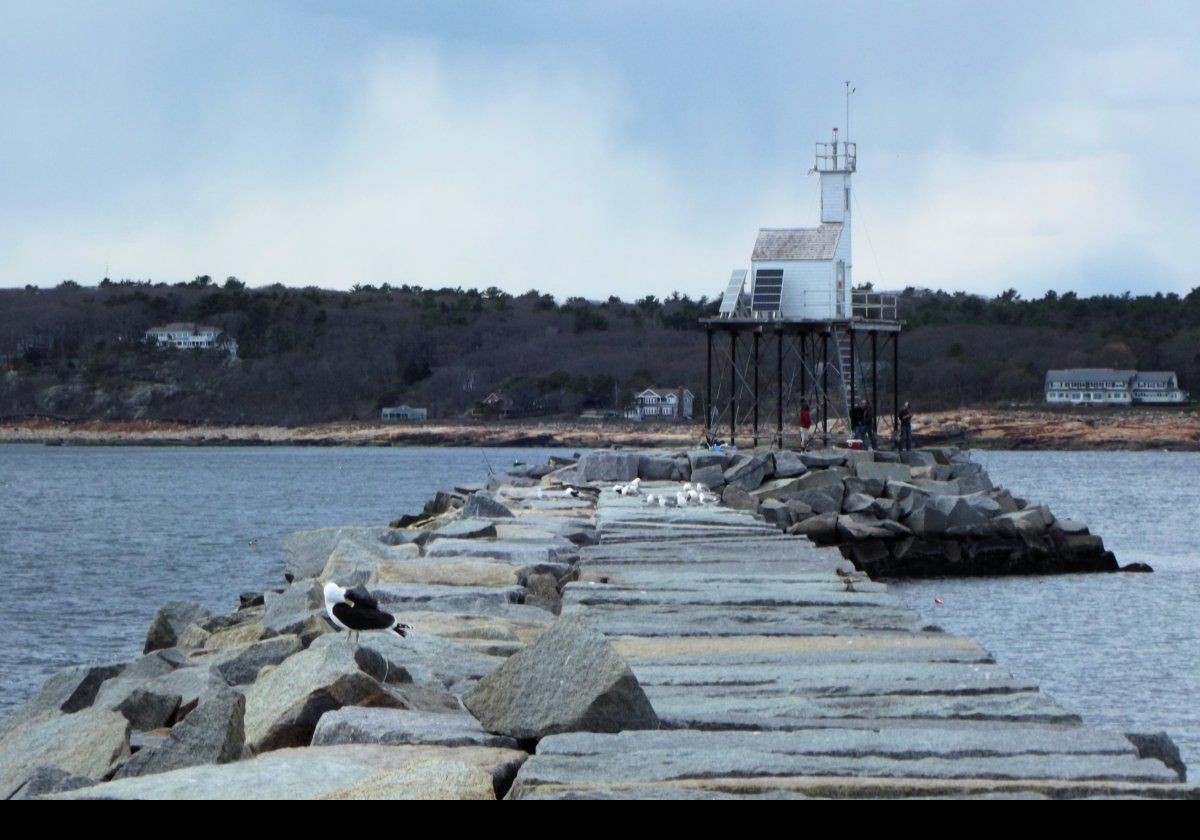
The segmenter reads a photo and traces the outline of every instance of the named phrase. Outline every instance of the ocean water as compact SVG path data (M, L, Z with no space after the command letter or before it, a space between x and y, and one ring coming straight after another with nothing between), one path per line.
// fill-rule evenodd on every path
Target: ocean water
M157 607L170 600L195 600L217 613L236 609L239 593L283 585L283 541L292 531L341 524L384 524L404 513L416 513L436 489L484 480L489 464L498 474L517 461L544 463L553 450L440 448L98 447L0 445L0 718L33 693L52 672L68 664L127 659L141 654L146 628Z
M50 673L67 664L125 659L140 654L146 626L158 605L169 600L193 600L222 613L236 607L238 593L282 584L282 541L291 531L328 525L381 523L418 509L437 488L483 479L489 462L498 473L515 461L542 462L554 450L369 448L103 448L0 445L0 717L36 690ZM1200 453L979 452L994 481L1091 526L1123 562L1147 561L1156 573L892 582L892 591L948 631L977 638L1013 672L1030 678L1087 721L1119 732L1168 730L1200 774L1200 504Z
M974 453L993 479L1019 495L1047 504L1057 516L1082 521L1102 537L1122 565L1137 561L1152 565L1154 574L1079 575L891 581L891 591L949 632L974 637L1016 674L1034 679L1048 693L1092 724L1120 732L1166 730L1180 746L1193 778L1200 769L1200 453L1136 452L980 452Z

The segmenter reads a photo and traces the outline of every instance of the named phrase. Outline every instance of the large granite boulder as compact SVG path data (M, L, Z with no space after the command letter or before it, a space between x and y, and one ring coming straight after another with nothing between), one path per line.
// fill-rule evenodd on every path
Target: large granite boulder
M169 724L181 704L181 695L165 691L142 688L135 688L114 709L124 715L134 730L144 732L157 729Z
M116 663L99 666L83 665L66 667L56 672L45 681L38 693L0 722L0 738L27 722L50 713L70 714L92 706L104 682L120 674L126 668L126 663Z
M398 706L401 702L382 684L389 667L383 657L368 648L351 644L348 639L338 636L318 641L308 649L290 657L279 665L260 672L257 680L246 688L245 729L246 746L256 753L309 743L317 723L323 713L348 705L381 706Z
M903 464L881 463L859 461L854 467L857 478L862 479L873 479L885 482L890 480L907 481L912 480L912 472L909 466Z
M386 526L339 526L295 532L286 539L283 548L285 556L285 577L289 582L316 577L322 572L332 551L343 539L378 540L390 531Z
M487 732L474 717L465 713L437 713L407 709L347 707L324 714L317 725L312 741L312 745L354 744L473 746L518 748L518 742L512 738Z
M246 697L234 689L226 689L202 703L183 720L175 725L161 745L140 750L118 771L116 778L120 778L158 773L205 764L220 764L238 760L242 755L244 744L244 719Z
M611 481L624 482L630 481L637 477L641 456L637 451L601 450L585 454L576 465L575 470L581 482Z
M463 697L463 702L486 730L520 739L537 739L553 733L576 731L615 732L632 729L657 729L660 722L636 677L608 640L579 614L560 618L536 640L483 679Z
M384 771L367 779L335 790L322 798L330 800L359 801L401 800L410 801L434 800L439 801L492 801L496 799L495 786L491 775L477 766L461 761L433 759L425 759L410 762L397 768Z
M30 772L27 777L14 788L8 791L0 790L0 800L31 800L50 794L76 790L96 784L96 780L75 774L53 767L38 767Z
M130 725L121 713L106 709L85 709L71 714L52 711L24 723L0 738L0 791L11 793L23 785L32 772L45 766L95 780L105 779L130 757Z
M490 494L480 490L470 495L460 512L461 519L510 519L516 515L506 506Z
M396 769L424 761L449 761L466 763L483 771L492 779L494 789L507 789L521 764L529 757L524 751L501 748L467 747L354 745L295 748L278 750L243 761L190 767L167 772L119 779L98 786L54 795L54 799L223 800L267 799L272 800L318 799L335 796L353 799L353 792ZM428 774L414 772L388 785L371 788L370 795L381 798L428 796L451 796L461 785L448 786L436 779L420 784L412 780L428 778Z
M754 512L758 510L759 504L758 499L735 484L730 484L725 487L722 493L722 503L727 507L737 510L744 510Z
M161 606L156 612L151 621L144 645L144 654L157 650L175 647L182 632L191 624L204 622L212 616L211 612L198 604L185 601L174 601Z
M298 636L289 634L243 645L224 649L210 659L204 660L211 670L231 686L242 685L252 683L257 677L259 671L265 666L278 664L303 649Z
M742 490L749 492L755 490L769 477L773 474L774 464L773 456L768 453L757 453L750 455L742 455L737 458L732 465L725 470L724 479L727 485L735 486Z
M827 449L800 453L800 459L805 466L810 469L820 469L841 466L846 463L846 451Z
M774 453L774 477L777 479L797 477L804 474L808 469L801 458L800 453L789 450L781 450Z
M705 449L701 450L689 450L687 454L693 481L696 480L695 475L696 470L717 467L723 472L727 464L728 457L725 453L713 450Z
M644 453L639 456L638 476L645 481L684 481L691 472L691 468L687 459L667 453Z
M463 518L448 522L430 534L430 539L447 538L473 539L494 537L498 536L495 522L486 519L468 518Z
M724 486L725 482L724 475L724 469L719 463L692 470L691 475L692 482L703 486L714 492L720 492Z

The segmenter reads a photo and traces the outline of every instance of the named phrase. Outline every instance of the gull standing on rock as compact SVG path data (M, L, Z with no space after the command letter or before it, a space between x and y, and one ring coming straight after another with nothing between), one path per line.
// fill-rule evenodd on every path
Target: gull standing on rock
M356 644L361 631L390 630L403 637L407 636L410 626L399 622L393 615L379 609L377 600L362 586L346 589L331 581L323 589L326 612L335 626L354 634Z

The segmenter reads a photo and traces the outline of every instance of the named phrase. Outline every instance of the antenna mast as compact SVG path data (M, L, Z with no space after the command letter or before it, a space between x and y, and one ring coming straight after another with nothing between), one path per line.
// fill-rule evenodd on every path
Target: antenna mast
M846 80L845 85L846 113L846 126L845 141L850 142L850 97L856 90L856 88L852 88L850 81Z

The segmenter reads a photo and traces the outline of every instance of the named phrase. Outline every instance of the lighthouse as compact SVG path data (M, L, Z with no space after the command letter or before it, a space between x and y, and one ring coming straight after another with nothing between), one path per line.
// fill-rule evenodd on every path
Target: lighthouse
M851 210L851 178L856 169L856 144L838 138L838 130L834 127L831 141L816 143L813 172L820 178L820 224L814 227L760 228L752 251L750 271L735 271L722 302L721 313L724 317L739 317L770 321L837 320L850 319L852 312Z

